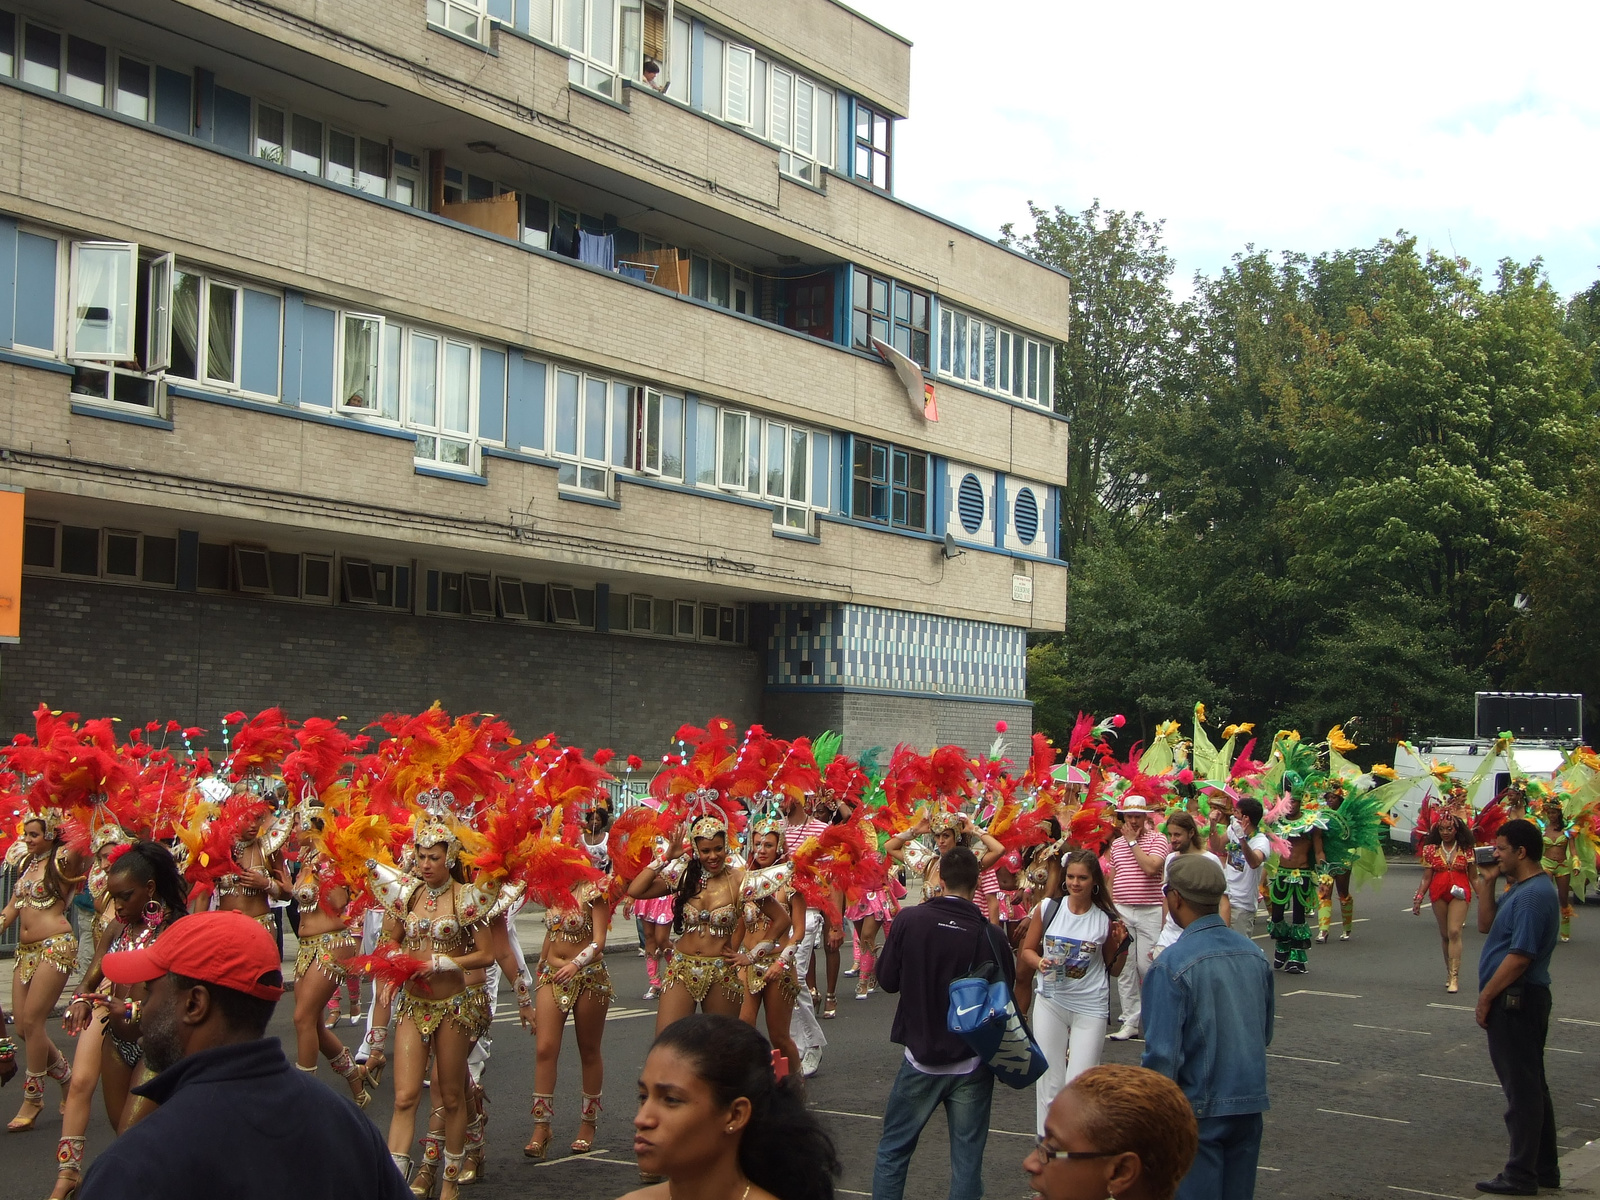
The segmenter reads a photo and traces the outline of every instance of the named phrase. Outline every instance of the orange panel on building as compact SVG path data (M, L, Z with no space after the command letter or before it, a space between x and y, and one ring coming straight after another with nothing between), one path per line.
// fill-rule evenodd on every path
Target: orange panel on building
M20 491L0 490L0 642L17 642L20 637L22 558L24 519L24 493Z

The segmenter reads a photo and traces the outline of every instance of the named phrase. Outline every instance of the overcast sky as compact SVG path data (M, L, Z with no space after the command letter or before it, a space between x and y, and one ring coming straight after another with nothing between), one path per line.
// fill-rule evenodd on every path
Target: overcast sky
M1078 211L1094 201L1164 219L1181 286L1196 271L1214 273L1244 246L1309 251L1366 246L1403 228L1426 246L1465 256L1489 273L1497 259L1542 257L1554 286L1569 294L1600 278L1600 4L1585 0L1487 5L1358 0L1331 6L1235 1L1084 4L1079 0L850 0L855 8L912 40L912 117L898 127L894 187L898 196L992 237L1006 220L1027 226L1027 201Z

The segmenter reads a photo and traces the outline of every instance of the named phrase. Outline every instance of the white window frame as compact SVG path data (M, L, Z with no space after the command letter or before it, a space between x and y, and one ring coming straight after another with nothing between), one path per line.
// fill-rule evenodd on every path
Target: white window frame
M405 428L419 434L414 453L416 461L441 469L472 473L478 470L479 444L476 432L478 416L477 391L479 368L479 348L477 343L436 329L407 326L402 355L404 386L401 393ZM411 411L411 393L413 380L411 346L417 337L435 341L437 352L434 365L434 421L426 422ZM452 347L465 349L467 356L467 430L463 432L446 428L444 424L446 397L447 365ZM446 461L441 454L445 442L463 444L466 449L466 461L462 463ZM423 453L430 444L432 453Z
M431 28L484 44L487 40L489 21L486 0L427 0L427 23ZM452 18L461 25L459 29L452 23Z
M353 310L340 310L337 315L337 352L335 358L335 385L338 390L336 405L341 412L393 424L399 424L399 413L388 414L383 411L384 394L387 384L388 365L385 361L387 328L399 329L380 314ZM349 346L347 324L351 321L375 322L376 332L374 343L376 360L372 375L374 395L368 405L350 405L345 394L346 364ZM406 357L403 352L400 357L403 365ZM403 391L397 395L403 397Z
M724 75L723 119L731 124L748 127L752 124L755 51L730 41L725 43L723 71ZM735 63L742 64L739 70L735 69Z
M553 24L556 44L569 53L569 84L613 99L618 99L619 81L622 76L620 59L621 45L621 6L618 0L575 0L583 5L582 29L575 33L567 28L567 4L574 0L556 0ZM610 44L608 52L597 52L595 44L595 14L603 8L610 11Z
M774 526L809 533L812 528L811 513L815 508L812 491L815 463L817 432L810 428L784 421L766 420L763 424L763 500L774 506ZM776 495L771 491L772 437L774 431L781 431L783 459L780 492ZM794 462L797 434L804 438L805 462L803 469L797 472Z
M89 240L75 240L70 243L70 255L67 318L67 358L74 361L105 363L125 363L137 361L135 342L137 323L139 247L137 243ZM81 258L84 251L116 253L124 262L122 279L113 281L121 293L112 307L126 309L126 328L117 328L115 316L110 318L112 325L108 332L111 343L106 349L85 348L81 343L79 312L88 310L81 302L82 267Z
M1053 408L1054 344L941 303L936 306L937 340L930 352L935 374L989 394L999 395L1049 410ZM996 383L990 386L983 381L985 333L988 329L994 331L996 346ZM1037 395L1029 396L1027 361L1030 347L1038 358ZM1002 346L1008 339L1011 347L1012 369L1003 383L999 376ZM1015 362L1020 354L1022 363L1020 392L1012 384L1017 377ZM964 331L965 341L958 344L957 327ZM970 372L975 358L977 363L976 378ZM956 363L964 364L957 371Z
M821 184L820 171L834 164L834 143L836 136L837 104L833 90L781 64L769 62L766 69L767 139L780 147L779 168L781 173L815 186ZM806 97L809 108L808 135L804 138L798 136L799 115L802 110L802 96ZM788 113L780 124L778 99L780 81L786 86Z
M199 366L202 386L239 391L242 372L243 312L243 286L237 282L202 274L204 293L203 317L198 341L202 360ZM231 354L233 378L223 378L211 374L210 332L213 293L217 288L233 293L234 315Z

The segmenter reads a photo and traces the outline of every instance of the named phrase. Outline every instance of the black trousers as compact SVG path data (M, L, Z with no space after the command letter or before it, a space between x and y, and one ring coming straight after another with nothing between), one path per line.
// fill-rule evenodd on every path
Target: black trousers
M1545 1074L1545 1046L1552 1004L1549 987L1518 982L1493 1001L1486 1030L1490 1056L1508 1103L1505 1118L1511 1150L1503 1174L1506 1181L1521 1186L1560 1186L1555 1116Z

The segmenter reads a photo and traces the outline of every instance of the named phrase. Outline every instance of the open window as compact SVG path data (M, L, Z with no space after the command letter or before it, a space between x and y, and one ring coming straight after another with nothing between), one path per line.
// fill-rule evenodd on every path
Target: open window
M495 585L500 616L506 619L518 621L525 621L529 619L528 607L522 582L518 579L498 575L495 579Z
M271 594L273 590L269 549L265 547L234 544L232 548L234 563L234 572L239 591L255 594Z
M71 249L69 292L68 358L112 363L136 361L135 342L139 248L136 243L108 242L73 242Z
M381 316L348 312L343 319L341 329L340 403L342 407L367 413L376 413L393 418L398 414L387 412L387 395L380 387L381 368L385 357L384 322Z

